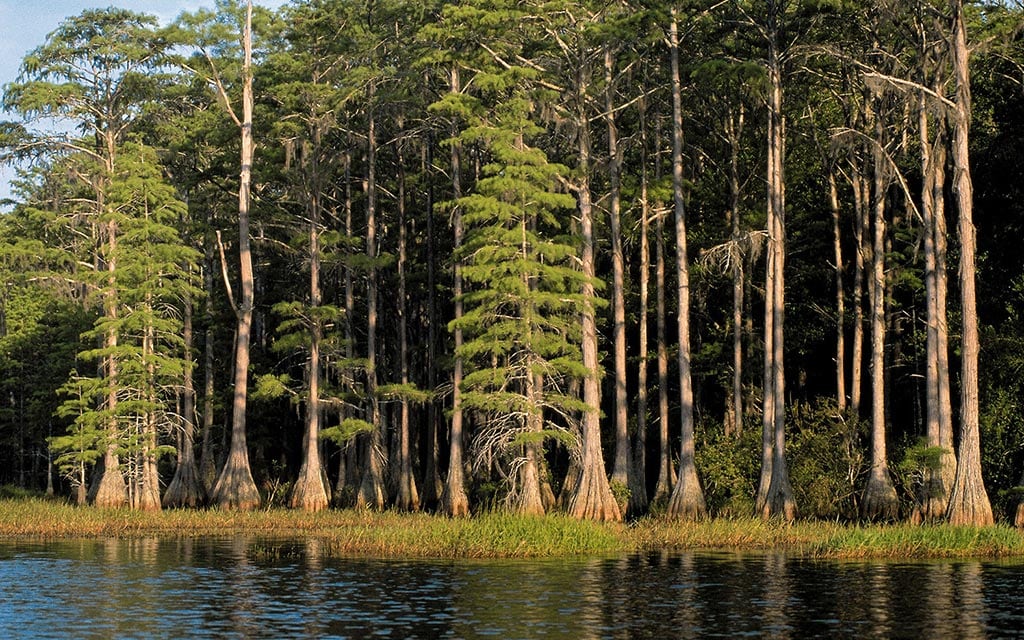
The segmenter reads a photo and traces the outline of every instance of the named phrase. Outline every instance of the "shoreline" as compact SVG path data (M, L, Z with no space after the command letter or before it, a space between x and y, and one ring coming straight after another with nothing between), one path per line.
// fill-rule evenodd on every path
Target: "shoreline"
M980 528L942 525L877 524L873 525L802 521L791 524L750 518L720 519L686 522L651 516L628 524L581 521L557 513L536 518L491 512L464 519L451 519L431 514L337 510L310 513L279 508L246 512L209 509L178 509L153 512L73 506L56 500L34 499L0 499L0 540L37 540L86 538L195 538L245 535L272 540L318 539L329 556L418 559L476 559L563 558L667 551L786 552L805 559L898 560L948 559L1024 559L1024 532L1004 525Z

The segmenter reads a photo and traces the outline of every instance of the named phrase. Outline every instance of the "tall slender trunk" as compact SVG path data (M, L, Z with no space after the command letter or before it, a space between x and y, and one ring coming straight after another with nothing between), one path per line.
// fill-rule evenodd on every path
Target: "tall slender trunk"
M885 274L886 228L885 214L888 179L882 147L883 143L881 117L875 118L874 186L874 231L872 251L871 322L872 349L871 354L872 402L872 432L871 467L861 506L862 517L871 520L893 520L898 514L898 500L888 469L886 445L885 378L885 310L886 282Z
M204 239L204 254L203 279L206 295L204 303L204 321L205 321L203 366L204 372L202 441L199 465L199 475L204 498L211 494L217 475L212 432L214 420L215 389L214 374L215 357L214 350L214 288L215 252L212 232L208 231ZM207 208L206 221L208 229L212 229L213 218L212 209Z
M673 484L673 473L669 441L668 362L666 292L667 285L666 276L665 242L664 231L665 213L659 206L656 216L656 314L658 393L659 417L659 466L653 502L660 503L668 500Z
M427 182L426 198L427 302L427 387L432 393L437 387L437 330L436 275L436 246L434 214L434 183L432 174L433 160L433 138L428 135L421 148L421 172ZM435 400L431 400L428 406L428 423L426 443L426 455L421 503L425 509L432 510L437 509L443 489L439 468L438 434L441 417L440 408Z
M247 388L254 299L254 276L249 234L251 172L254 153L252 125L253 109L252 44L252 2L247 3L246 22L243 37L244 52L243 77L243 119L241 125L241 159L239 198L239 245L241 294L236 311L237 321L234 369L234 386L230 451L225 464L212 490L211 503L219 507L246 510L259 507L260 497L251 472L246 440L246 420Z
M119 427L117 417L118 394L117 396L118 364L115 354L118 343L117 329L112 327L106 331L104 338L104 346L108 354L105 358L105 364L107 380L106 408L110 415L106 429L106 440L99 477L94 480L94 486L90 491L89 501L97 507L120 507L126 504L126 486L117 451L119 436ZM112 219L105 226L108 255L105 260L108 290L104 295L104 315L107 320L114 321L118 318L117 285L117 225ZM102 194L98 199L101 210L105 206Z
M985 526L993 524L993 515L982 477L979 429L979 395L978 363L979 349L978 322L976 302L976 231L973 221L973 190L969 159L969 131L971 111L969 60L962 0L951 0L951 11L953 15L953 64L956 81L956 108L954 120L953 157L955 170L954 185L958 208L958 232L961 247L960 270L960 293L962 309L962 319L960 437L957 470L952 489L947 515L951 524Z
M744 126L745 112L742 104L735 115L731 110L727 122L727 136L730 148L729 182L730 200L729 214L733 247L730 259L733 284L733 357L732 398L728 413L730 417L726 422L725 431L727 436L738 437L742 434L744 418L743 401L743 326L744 282L743 253L740 248L741 230L739 157L741 137Z
M940 378L940 346L946 313L945 304L939 305L939 279L945 280L945 274L938 271L938 247L945 242L938 239L940 215L944 219L944 212L939 209L940 203L944 207L944 199L938 190L944 181L943 170L937 164L946 162L940 125L933 144L930 133L930 119L926 93L922 92L919 98L918 112L923 182L921 199L922 203L924 270L926 305L926 358L925 375L926 433L929 447L944 447L942 422L951 430L950 407L942 407L942 396L949 402L948 375ZM911 518L914 522L932 521L944 517L956 466L950 433L949 452L943 454L939 468L926 470L922 486L918 488L917 503ZM944 378L947 383L945 392L939 391Z
M672 160L674 212L676 239L676 263L678 302L677 319L679 348L678 357L680 392L680 407L681 439L678 478L668 506L668 514L672 517L684 519L697 519L706 515L706 506L695 463L694 414L691 366L689 315L690 299L684 195L682 146L683 146L681 84L679 65L679 45L677 15L673 8L669 35L673 113Z
M466 494L463 461L463 415L461 403L461 388L463 373L461 350L463 343L463 333L459 323L463 315L463 291L461 251L464 233L461 208L457 203L452 214L455 261L453 267L453 291L455 327L453 331L454 349L452 414L449 441L449 467L440 503L440 511L452 517L469 516L468 498ZM457 142L451 145L451 168L453 200L457 201L462 197L461 178L461 148ZM451 93L456 94L461 92L458 68L453 65L450 78Z
M367 167L366 194L367 198L366 231L366 254L368 263L367 284L367 344L366 367L366 393L370 406L370 421L373 430L363 439L366 450L365 467L356 500L356 506L362 508L383 509L386 500L382 460L383 450L383 428L377 389L376 352L376 337L378 320L377 299L378 294L376 261L378 253L376 235L377 230L376 213L377 192L376 183L376 152L375 91L371 83L368 96Z
M614 374L614 398L615 452L610 481L630 488L631 497L636 488L631 485L631 455L628 431L628 413L627 380L624 262L622 240L620 203L621 153L619 148L617 127L615 119L614 88L614 59L611 49L606 47L604 56L605 76L605 117L608 135L609 169L609 228L612 256L612 295Z
M836 393L837 410L841 414L845 414L847 405L847 397L845 371L846 367L845 346L845 293L843 277L844 266L842 246L841 217L837 180L834 167L830 161L828 168L829 204L832 216L833 245L836 297Z
M784 169L785 147L785 127L783 111L782 58L778 40L783 7L779 2L771 0L769 10L768 75L769 79L768 100L768 190L769 268L767 273L766 290L771 288L770 321L770 326L766 326L766 374L770 371L772 400L771 404L772 444L771 481L760 510L763 517L781 517L787 520L796 519L798 512L789 478L785 450L784 297L785 247L785 190ZM767 414L769 389L765 388L765 405Z
M336 482L334 500L335 504L342 506L351 506L358 481L357 457L358 449L356 442L350 441L345 443L339 459L338 477ZM344 345L345 359L350 369L355 358L355 343L353 322L355 311L355 302L352 245L348 243L346 250L346 262L344 268L344 331L345 341ZM353 229L351 175L351 152L347 150L343 153L344 181L343 198L344 226L345 238L351 241L353 237ZM355 412L347 406L343 406L340 418L344 420ZM351 378L351 371L347 371L346 376ZM353 382L346 383L351 388Z
M600 436L600 396L598 346L595 313L595 261L593 217L589 177L591 158L591 147L589 121L586 116L585 101L591 72L584 62L578 71L576 86L576 114L579 166L578 193L582 247L583 295L583 311L581 320L583 365L586 371L583 383L583 399L586 406L583 417L581 461L582 468L567 511L576 518L599 520L621 520L621 512L610 490L604 467Z
M854 160L851 168L855 215L854 226L855 250L854 275L851 299L854 309L851 356L850 413L854 419L860 419L861 402L863 385L864 337L864 307L863 303L865 274L865 257L868 251L866 244L866 231L869 224L869 196L866 192L868 188L859 160Z
M647 464L648 391L649 345L648 317L649 313L650 253L650 222L651 210L648 191L648 163L646 109L646 102L641 100L639 108L640 112L641 140L640 220L641 226L640 238L639 311L638 327L639 339L638 385L637 392L637 423L636 446L634 456L634 467L638 488L642 493L645 509L648 501L647 490Z
M401 383L404 390L409 384L408 324L406 302L407 226L406 222L405 199L406 184L403 153L399 143L398 158L398 241L397 270L398 274L398 304L399 360ZM395 499L395 507L400 510L414 511L419 509L419 497L413 472L410 426L410 409L408 397L403 393L400 403L399 436L397 471L398 484Z
M147 408L143 418L142 446L139 455L141 476L138 498L138 507L144 511L159 511L161 507L160 491L156 449L157 439L157 412L155 350L155 329L153 323L153 301L151 292L146 292L143 308L146 315L146 325L144 331L142 355L146 370L146 377L143 391Z
M319 125L314 125L312 151L308 167L310 188L308 195L309 230L308 234L310 275L309 284L310 307L309 332L310 348L307 366L307 391L305 423L305 432L303 440L303 460L289 499L288 507L313 512L325 509L328 504L328 495L324 484L319 441L321 410L320 387L321 373L320 354L323 331L322 321L318 312L322 302L320 279L321 258L320 239L320 229L322 213L322 196L319 175L319 155L321 151L321 131Z

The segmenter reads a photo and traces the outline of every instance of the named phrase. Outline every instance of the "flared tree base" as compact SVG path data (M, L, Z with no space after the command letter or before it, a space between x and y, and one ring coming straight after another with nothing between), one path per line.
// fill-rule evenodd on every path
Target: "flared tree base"
M601 465L586 465L581 474L567 510L569 515L578 519L600 521L621 521L622 517L619 507L601 470Z
M179 508L183 507L194 508L203 504L205 497L198 471L194 462L182 462L176 469L175 474L167 488L162 500L163 508Z
M245 511L259 508L261 501L259 493L254 481L247 461L243 463L237 461L235 456L231 456L226 464L212 490L210 500L210 505L221 509Z
M288 508L303 510L309 512L318 512L327 508L329 501L323 480L323 476L317 469L310 470L304 464L289 497Z
M707 514L705 500L695 468L680 469L679 479L675 486L668 504L667 515L671 518L689 521L699 520L705 518Z
M899 504L898 497L887 469L882 468L871 473L862 498L861 511L862 518L869 521L893 521L898 518Z

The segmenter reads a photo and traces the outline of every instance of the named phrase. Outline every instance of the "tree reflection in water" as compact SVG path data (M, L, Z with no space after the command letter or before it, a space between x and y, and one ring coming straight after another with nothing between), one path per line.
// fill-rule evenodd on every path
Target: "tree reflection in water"
M1024 562L835 562L806 560L780 554L708 553L650 553L624 557L530 561L392 561L332 557L318 540L287 541L239 537L220 539L167 539L0 542L0 637L79 637L363 637L374 635L407 638L568 638L599 639L682 638L747 635L778 638L831 637L887 637L972 638L1013 635L1024 627L1018 596L1024 591Z

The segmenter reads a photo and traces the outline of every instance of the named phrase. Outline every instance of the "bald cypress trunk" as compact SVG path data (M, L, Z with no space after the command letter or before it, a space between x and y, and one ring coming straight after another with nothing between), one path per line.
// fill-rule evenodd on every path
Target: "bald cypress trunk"
M689 325L690 299L684 197L682 148L683 144L681 86L679 67L679 46L677 17L673 10L669 35L673 111L673 136L672 153L674 212L676 239L676 264L678 301L677 320L679 346L678 350L681 438L678 478L668 506L668 514L672 517L684 519L696 519L706 516L706 507L695 464L694 413L691 371L690 329Z
M969 130L971 114L969 60L962 0L952 0L950 7L953 15L952 51L956 84L956 107L954 121L953 160L955 169L954 186L958 208L958 232L961 250L960 265L960 287L963 329L961 360L960 438L957 470L952 489L947 515L949 522L954 525L988 526L993 524L993 515L982 477L979 429L979 391L978 368L979 344L976 299L976 232L973 221L973 190L969 159Z
M241 122L241 162L239 196L239 246L241 295L236 310L237 323L236 330L234 389L232 408L231 440L227 460L212 490L210 503L221 508L247 510L259 507L260 497L251 473L246 438L246 417L247 391L254 298L254 276L249 234L250 194L251 173L254 151L252 124L253 111L252 64L252 1L247 4L246 20L243 38L244 51L243 78L243 118Z

